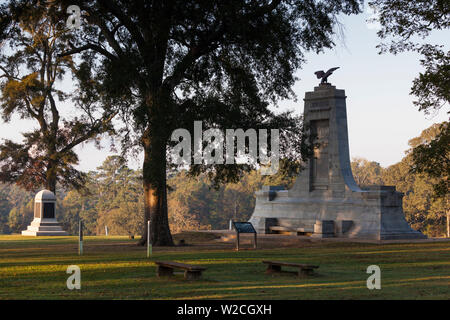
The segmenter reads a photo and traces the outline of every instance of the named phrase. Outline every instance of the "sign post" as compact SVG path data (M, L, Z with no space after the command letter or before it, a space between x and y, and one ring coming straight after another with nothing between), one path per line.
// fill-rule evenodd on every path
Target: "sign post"
M79 255L82 255L83 253L83 223L81 219L79 221Z
M150 236L150 219L147 224L147 258L149 258L151 256L152 252L152 244L150 242L151 237Z

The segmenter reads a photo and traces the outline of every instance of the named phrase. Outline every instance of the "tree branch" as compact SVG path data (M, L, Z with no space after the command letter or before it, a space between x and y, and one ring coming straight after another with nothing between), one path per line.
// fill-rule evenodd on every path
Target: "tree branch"
M217 43L225 32L226 28L224 20L219 26L214 26L209 30L204 32L204 40L199 42L198 44L191 47L186 55L177 63L171 76L167 77L164 82L163 85L171 89L178 85L183 77L187 69L192 63L203 55L213 50L217 47ZM236 20L247 19L254 19L265 15L276 9L281 2L281 0L274 0L267 5L262 6L250 14L245 14Z
M108 28L105 23L99 16L94 13L87 10L88 9L85 10L89 12L89 16L87 18L88 22L89 22L96 25L100 28L108 43L111 47L116 53L119 56L123 55L123 52L119 44L116 40L114 36L115 33L121 25L119 22L118 26L114 27L112 31L108 29Z
M102 127L106 125L108 123L117 115L118 111L113 112L108 118L102 120L98 120L97 124L92 125L90 129L86 133L75 139L57 153L62 154L72 149L76 146L85 141L91 138L102 130Z
M108 10L117 17L117 18L128 30L132 35L140 51L144 53L146 48L144 39L142 35L136 25L128 16L124 14L123 10L119 7L113 1L107 0L98 0L98 2L104 9Z
M60 57L68 56L88 50L93 50L99 53L112 60L116 60L118 58L105 49L97 45L93 44L86 44L86 45L76 48L74 48L63 53L58 55Z

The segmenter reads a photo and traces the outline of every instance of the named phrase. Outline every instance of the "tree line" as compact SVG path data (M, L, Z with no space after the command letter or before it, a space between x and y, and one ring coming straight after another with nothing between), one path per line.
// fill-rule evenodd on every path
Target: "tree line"
M144 208L142 184L142 170L132 170L126 164L126 160L120 156L109 156L97 170L86 173L86 184L84 190L58 188L57 199L57 219L70 234L77 234L78 222L82 218L88 235L104 235L107 226L110 235L139 235L144 225L143 220ZM265 184L283 185L287 187L292 185L294 178L285 176L281 173L273 176L262 176L256 171L252 171L241 178L240 183L230 183L217 187L205 173L196 178L184 170L173 174L169 178L169 223L172 232L176 233L185 230L193 230L217 228L227 228L230 219L239 220L244 220L248 219L253 209L254 201L253 192ZM33 193L14 185L0 184L0 233L19 233L27 227L33 218Z
M77 234L78 220L83 219L85 226L88 235L104 235L106 225L110 235L139 235L143 227L144 203L142 185L142 171L128 168L125 159L120 156L109 156L97 170L87 173L86 186L85 190L68 189L57 194L57 217L69 234ZM205 173L195 177L185 170L169 173L168 183L169 187L168 198L169 209L168 220L172 234L184 231L206 229L228 229L230 219L236 221L247 221L253 212L255 201L254 193L264 185L281 185L287 188L291 187L295 181L295 175L287 175L281 172L273 176L263 176L256 170L245 173L238 182L223 184L217 187ZM426 141L432 141L434 137L440 133L441 124L436 124L422 132L420 136L410 140L409 144L411 148L400 162L385 168L381 167L379 163L360 158L353 158L351 165L356 182L361 186L377 184L392 185L396 186L397 190L405 194L403 204L406 219L414 229L419 230L429 236L444 236L446 232L446 217L448 213L448 205L445 197L436 196L434 186L438 184L439 180L425 173L417 173L412 170L412 150ZM33 218L33 194L15 186L0 185L0 233L17 233L26 228Z
M434 141L438 141L437 137L441 136L443 130L448 130L448 121L440 124L435 124L423 131L419 136L412 139L409 142L410 149L407 150L404 158L399 162L386 168L381 167L379 163L360 158L353 159L351 166L356 182L360 185L382 184L387 185L396 186L397 191L404 193L403 204L403 209L406 219L414 229L419 230L429 236L445 236L450 237L449 223L450 219L450 205L448 195L448 188L444 193L442 190L442 185L448 184L449 172L438 170L439 174L423 172L416 169L415 157L417 156L417 148L421 146L426 146ZM449 157L448 144L443 152L443 158ZM448 159L446 164L440 164L448 166Z

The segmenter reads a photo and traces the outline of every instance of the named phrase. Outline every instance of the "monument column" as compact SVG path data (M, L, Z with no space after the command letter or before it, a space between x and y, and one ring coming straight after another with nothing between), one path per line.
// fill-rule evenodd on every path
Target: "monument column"
M309 128L310 140L317 145L314 149L314 153L308 162L305 170L301 173L294 186L289 192L289 196L302 196L333 197L341 198L345 196L346 190L353 191L360 191L354 180L351 170L348 141L348 135L345 91L338 89L330 84L326 83L322 83L311 92L306 92L304 101L305 103L304 115L306 128Z

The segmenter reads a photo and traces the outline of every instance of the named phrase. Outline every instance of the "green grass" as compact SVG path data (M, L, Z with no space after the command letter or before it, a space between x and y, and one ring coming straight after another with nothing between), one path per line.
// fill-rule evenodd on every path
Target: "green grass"
M18 236L0 236L0 299L450 299L450 242L390 244L376 244L321 242L298 248L286 248L234 251L230 245L209 250L205 245L171 248L156 248L151 259L146 259L146 248L135 246L136 240L130 240L125 237L85 237L85 256L77 256L77 237L47 237L33 238ZM186 281L180 274L172 278L157 278L154 260L169 260L201 265L207 267L201 281ZM260 262L268 259L316 264L320 266L317 277L299 278L291 274L265 275L265 266ZM81 290L68 290L66 286L66 268L74 264L81 268ZM374 264L381 267L381 290L367 290L367 267Z

